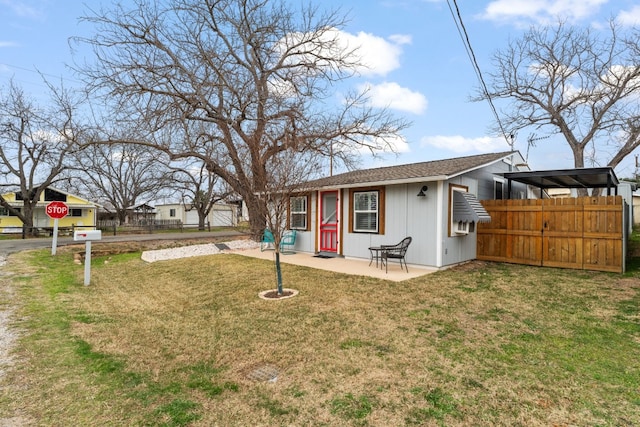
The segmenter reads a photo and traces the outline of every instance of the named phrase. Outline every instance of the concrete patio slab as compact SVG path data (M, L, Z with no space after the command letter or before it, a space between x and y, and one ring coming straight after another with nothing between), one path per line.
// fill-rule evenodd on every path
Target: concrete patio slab
M395 262L390 263L388 267L388 273L385 273L384 268L376 267L375 261L369 266L369 260L357 258L321 258L315 257L310 253L296 252L298 253L286 254L282 253L280 257L281 263L291 264L346 274L372 277L385 280L400 282L432 273L439 270L424 267L409 265L409 272L400 269L399 263ZM258 248L256 249L251 249L232 251L235 254L268 260L275 261L275 254L273 250L262 251Z

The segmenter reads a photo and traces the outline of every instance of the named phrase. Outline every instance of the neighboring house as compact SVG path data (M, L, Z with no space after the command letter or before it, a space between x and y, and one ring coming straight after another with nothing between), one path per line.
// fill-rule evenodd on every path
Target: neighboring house
M478 200L507 198L507 185L501 173L528 169L520 153L516 151L480 155L395 166L353 171L305 183L306 190L291 198L288 228L298 230L295 249L304 252L369 259L370 255L369 247L397 243L407 235L413 239L406 256L407 264L441 268L477 258L475 222L491 220ZM512 187L511 198L526 198L531 196L527 186L515 183Z
M59 220L58 227L82 226L91 227L96 226L97 211L100 205L86 200L82 198L52 187L48 187L42 193L33 213L33 225L37 228L52 228L54 225L54 220L49 218L46 214L45 209L46 205L53 201L64 201L70 210L67 216ZM0 207L0 232L6 233L21 232L22 222L18 217L10 215L7 209ZM11 206L22 209L23 205L23 200L20 192L9 193L3 194L3 198L8 201Z
M197 210L193 208L190 204L174 203L172 204L159 204L155 206L156 212L155 219L160 220L180 220L186 226L197 226L199 219ZM221 226L236 226L238 223L238 206L234 204L215 203L205 221L205 226L207 222L212 226L218 227Z

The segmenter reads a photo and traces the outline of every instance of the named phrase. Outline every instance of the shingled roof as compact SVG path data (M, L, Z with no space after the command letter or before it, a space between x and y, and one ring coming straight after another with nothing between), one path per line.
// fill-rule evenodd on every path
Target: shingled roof
M305 186L311 189L345 187L369 185L382 185L429 181L444 180L465 173L506 158L515 152L509 151L505 152L485 154L440 160L385 167L357 170L307 182Z

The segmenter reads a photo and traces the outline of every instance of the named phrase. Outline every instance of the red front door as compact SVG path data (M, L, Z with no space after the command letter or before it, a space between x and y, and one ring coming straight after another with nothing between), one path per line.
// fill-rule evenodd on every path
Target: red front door
M338 252L339 211L338 207L339 203L338 191L320 192L320 251L329 252Z

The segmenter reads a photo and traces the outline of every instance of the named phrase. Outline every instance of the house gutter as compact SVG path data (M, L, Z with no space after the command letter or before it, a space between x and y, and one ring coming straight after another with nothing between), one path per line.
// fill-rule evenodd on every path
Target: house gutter
M394 185L409 184L433 182L443 181L449 179L450 176L442 175L438 176L422 177L405 179L391 180L386 180L366 182L361 182L349 184L338 184L319 187L300 188L298 191L302 192L305 191L320 191L340 188L343 189L365 187L383 186Z

